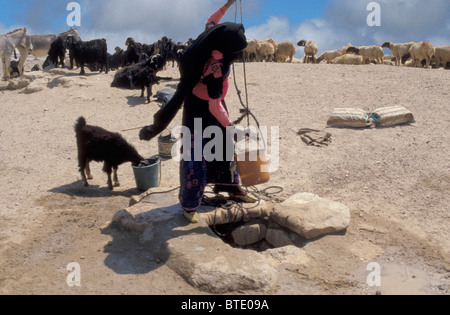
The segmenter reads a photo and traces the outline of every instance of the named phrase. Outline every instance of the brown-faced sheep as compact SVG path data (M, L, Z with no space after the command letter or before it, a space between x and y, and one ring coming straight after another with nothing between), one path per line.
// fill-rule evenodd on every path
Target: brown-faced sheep
M305 46L304 50L305 54L304 61L305 64L310 62L312 63L316 63L316 55L318 51L318 47L316 43L314 41L310 41L302 40L297 43L297 45L301 47Z
M352 46L347 49L347 53L354 53L358 55L362 56L364 64L371 63L369 62L374 61L380 64L383 64L383 60L384 54L382 47L377 45L373 45L375 46L366 46L356 47Z
M409 51L411 47L415 42L403 43L397 43L385 42L382 46L382 48L388 48L391 50L392 54L395 58L395 64L396 66L400 66L401 62L401 60Z

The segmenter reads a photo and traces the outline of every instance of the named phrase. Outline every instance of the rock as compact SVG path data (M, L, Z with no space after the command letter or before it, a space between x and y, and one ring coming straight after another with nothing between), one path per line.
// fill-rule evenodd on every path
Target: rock
M23 93L26 94L30 94L34 93L39 92L45 89L45 86L41 84L34 82L31 83L31 84L24 89Z
M240 246L244 246L254 244L264 239L266 236L267 227L261 223L248 223L242 226L241 226L236 229L231 233L234 243Z
M368 241L357 241L350 245L349 249L352 253L363 261L364 261L368 262L373 261L378 257L384 254L384 250L380 247Z
M191 235L184 237L180 237L170 240L168 248L171 254L168 262L168 266L180 275L191 285L203 291L217 294L222 293L236 292L244 290L252 290L269 289L274 286L278 279L277 272L271 264L267 257L254 251L233 248L224 244L220 239L212 237L205 237L202 235Z
M290 238L289 233L281 229L271 228L270 227L267 231L266 236L266 241L270 243L274 248L282 247L290 245L294 245L294 244Z
M74 79L62 76L58 76L60 77L57 77L48 83L48 87L52 89L53 88L61 86L65 88L68 88L74 85ZM55 69L53 70L57 70L59 69ZM61 70L60 68L59 70Z
M263 254L267 257L273 260L272 263L274 267L278 267L281 264L287 264L297 266L307 267L310 260L304 249L299 248L295 246L289 245L291 246L279 247L281 248L270 249L266 250Z
M4 81L0 82L0 91L11 90L17 90L22 89L26 87L30 84L30 81L24 78L20 78L22 79L13 79L8 81Z
M24 74L23 77L28 80L31 81L37 80L38 79L42 79L48 76L44 73L39 71L40 72L29 72Z
M47 72L52 75L65 75L70 72L69 71L69 70L65 68L51 68L53 69L49 69ZM45 72L47 69L46 67Z
M4 91L7 90L8 86L8 82L6 81L0 81L0 91Z
M151 255L161 262L165 264L194 287L206 292L217 293L237 292L244 290L250 290L269 289L276 283L278 278L276 269L272 266L272 262L265 256L254 251L234 248L226 244L212 232L208 225L202 220L197 224L188 224L183 215L182 209L178 200L178 191L170 193L157 194L146 197L136 204L115 214L112 221L116 224L120 224L139 236L139 240L151 251ZM213 208L203 208L199 211L204 214ZM157 192L156 188L153 192Z
M282 203L276 206L271 214L271 218L280 225L287 228L303 237L307 239L311 239L322 235L339 232L347 229L350 223L350 210L346 205L324 199L314 194L308 193L300 193L292 196Z

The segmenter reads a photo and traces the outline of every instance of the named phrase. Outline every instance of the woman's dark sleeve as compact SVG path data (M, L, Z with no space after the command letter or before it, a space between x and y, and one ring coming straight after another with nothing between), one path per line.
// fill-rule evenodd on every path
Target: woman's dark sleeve
M149 141L158 135L166 129L177 114L181 107L183 103L184 99L184 94L183 89L179 87L174 95L171 100L156 113L154 117L153 125L145 127L141 130L139 135L141 140L145 140Z
M213 74L209 75L203 79L203 83L207 85L208 93L208 94L211 99L221 99L223 95L223 84L224 80L223 77L215 78Z

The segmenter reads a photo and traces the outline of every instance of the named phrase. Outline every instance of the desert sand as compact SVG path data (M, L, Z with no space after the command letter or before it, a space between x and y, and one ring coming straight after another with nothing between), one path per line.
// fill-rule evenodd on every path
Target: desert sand
M410 294L447 294L450 280L449 135L450 71L374 65L359 66L253 63L247 65L249 104L262 126L279 126L279 167L271 176L271 182L258 188L277 185L285 189L276 197L282 200L298 192L309 192L347 205L351 210L351 224L345 233L326 236L308 243L313 262L306 270L286 270L275 289L258 292L235 292L241 294ZM77 164L77 151L73 126L77 118L83 114L88 123L119 132L145 156L158 154L157 140L142 143L138 136L139 130L122 132L122 130L151 124L153 115L161 104L154 100L148 105L138 92L110 88L114 72L79 76L78 69L57 74L44 74L32 83L43 86L43 91L27 94L23 90L1 91L0 158L1 189L0 226L0 294L202 294L156 259L128 232L108 227L115 213L128 206L130 197L138 194L130 163L119 167L120 186L109 192L101 163L92 163L93 180L90 187L83 187ZM351 107L372 111L379 107L402 105L414 113L415 123L386 128L342 129L328 128L333 140L327 147L307 146L296 133L301 128L325 129L328 118L334 108ZM179 186L177 161L163 161L162 188L170 189ZM382 265L382 287L371 287L366 284L367 264L374 261ZM82 287L71 287L66 284L67 264L77 261L82 267ZM239 102L233 83L226 100L232 119L239 117ZM178 81L174 79L154 86L153 91L165 88L175 88ZM242 64L236 64L239 89L244 90ZM178 78L177 68L170 65L160 75ZM181 111L172 123L171 129L181 123Z

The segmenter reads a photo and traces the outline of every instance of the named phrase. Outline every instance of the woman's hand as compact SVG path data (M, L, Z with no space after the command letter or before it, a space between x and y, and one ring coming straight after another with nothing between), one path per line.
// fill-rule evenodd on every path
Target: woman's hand
M228 0L226 4L224 5L228 8L229 8L234 4L236 0Z
M154 126L147 126L140 130L139 136L140 140L142 140L149 141L155 137L159 134L155 129Z

